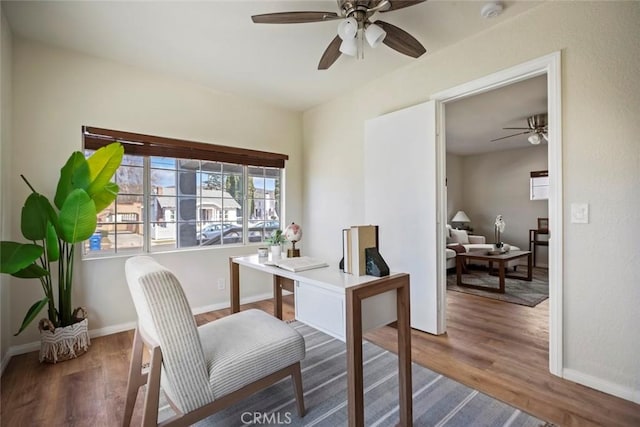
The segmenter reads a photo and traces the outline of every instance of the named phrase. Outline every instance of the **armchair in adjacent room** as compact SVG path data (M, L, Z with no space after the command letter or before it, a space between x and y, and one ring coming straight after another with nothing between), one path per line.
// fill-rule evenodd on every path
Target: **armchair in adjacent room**
M301 335L287 324L259 310L246 310L197 327L190 307L179 281L173 274L150 257L138 256L127 260L125 268L127 280L138 317L132 352L123 422L126 427L130 423L139 387L146 384L142 426L158 425L158 405L161 386L176 415L161 424L169 426L186 426L222 409L288 376L292 377L299 415L304 416L304 408L300 362L305 357L305 343ZM151 354L149 373L142 373L142 356L145 345Z

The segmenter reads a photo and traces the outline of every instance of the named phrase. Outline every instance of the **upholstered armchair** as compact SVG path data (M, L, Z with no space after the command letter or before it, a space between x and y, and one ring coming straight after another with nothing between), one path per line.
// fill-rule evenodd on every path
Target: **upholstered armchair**
M304 408L300 362L305 357L305 346L303 337L287 324L260 310L246 310L197 327L190 307L179 281L173 274L150 257L138 256L127 260L125 268L127 281L138 317L131 358L123 425L129 426L139 386L146 385L142 425L146 426L157 425L160 388L162 388L171 406L177 415L163 422L163 426L184 426L189 425L288 376L292 377L299 415L304 416ZM142 355L145 346L151 353L148 373L142 373Z

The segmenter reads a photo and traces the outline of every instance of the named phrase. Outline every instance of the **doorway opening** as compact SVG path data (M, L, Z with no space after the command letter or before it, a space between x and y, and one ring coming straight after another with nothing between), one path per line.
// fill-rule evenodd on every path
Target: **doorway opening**
M465 212L461 219L472 220L471 224L456 224L473 228L478 235L485 235L491 244L495 240L494 229L495 216L502 214L507 225L502 240L525 251L529 249L529 230L537 228L536 218L548 218L548 227L552 235L548 242L548 272L549 294L548 308L549 330L549 369L552 374L562 376L562 166L561 162L562 146L560 127L560 52L546 56L439 93L432 97L437 103L438 140L436 144L439 183L438 206L439 217L438 232L438 244L444 248L449 234L447 225L459 210ZM531 100L521 103L526 112L511 105L509 114L496 110L496 118L489 120L490 114L485 117L485 123L494 120L489 126L495 131L483 130L481 125L476 124L477 138L463 136L464 142L458 143L454 150L473 158L461 160L454 152L447 153L448 143L459 137L454 130L456 117L456 110L471 106L468 113L481 108L484 113L491 112L489 104L495 102L495 98L507 93L504 103L513 103L519 100L509 98L509 91L525 88L531 91ZM529 197L529 175L517 179L514 175L532 172L546 164L549 178L548 207L534 204L548 202L532 201L530 207L514 204L511 196L502 194L523 182L525 194ZM527 118L542 113L547 113L547 131L544 137L549 141L547 145L534 146L527 139L531 134L522 129L521 139L514 137L491 141L517 132L502 127L527 127ZM438 283L441 321L446 325L447 302L447 260L443 249L438 265ZM463 173L476 171L455 182ZM469 154L473 149L481 149L481 153ZM495 150L506 147L510 150Z

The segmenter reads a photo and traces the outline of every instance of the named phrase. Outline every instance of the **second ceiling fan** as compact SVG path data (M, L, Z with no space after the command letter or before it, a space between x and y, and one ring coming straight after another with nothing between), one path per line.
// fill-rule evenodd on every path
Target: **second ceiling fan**
M506 127L501 129L506 130L522 130L524 131L510 135L490 140L493 142L520 135L531 134L528 138L529 143L536 145L540 144L543 140L548 141L548 117L547 113L542 113L533 115L527 118L527 123L528 127Z
M329 12L307 11L285 12L271 13L252 16L253 23L276 24L306 23L342 20L338 28L338 34L330 43L324 52L318 65L319 70L328 69L343 53L350 56L356 56L358 52L357 40L359 36L364 37L372 47L376 47L381 43L403 54L416 58L420 57L426 50L419 41L405 31L389 23L378 20L371 23L370 18L377 12L383 13L419 4L427 0L404 1L396 0L338 0L339 13Z

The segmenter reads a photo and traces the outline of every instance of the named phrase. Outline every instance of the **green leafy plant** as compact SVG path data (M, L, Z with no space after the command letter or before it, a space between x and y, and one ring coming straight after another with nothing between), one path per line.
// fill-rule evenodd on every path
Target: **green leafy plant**
M278 229L274 231L273 231L271 235L271 236L266 239L265 238L265 242L271 245L277 245L285 243L287 240L282 230Z
M48 317L55 327L69 326L77 321L73 313L71 300L74 266L74 254L75 244L87 240L95 233L97 225L97 215L115 200L119 189L111 180L123 159L124 149L120 143L112 143L96 151L87 159L81 151L74 152L61 170L53 205L44 195L37 192L25 177L20 175L32 192L27 198L21 212L21 230L23 237L33 243L22 243L10 241L0 241L0 272L19 278L40 280L45 297L31 306L27 312L19 330L15 335L19 334L32 322L44 307L48 307ZM57 285L57 308L55 297L55 285ZM55 283L53 276L58 276Z

